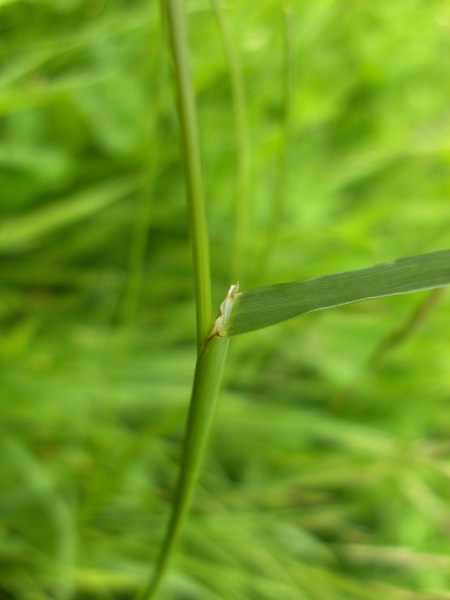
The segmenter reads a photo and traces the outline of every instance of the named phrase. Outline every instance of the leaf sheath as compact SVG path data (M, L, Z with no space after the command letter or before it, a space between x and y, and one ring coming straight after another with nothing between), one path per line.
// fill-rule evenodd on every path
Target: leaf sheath
M166 534L153 576L141 595L139 600L150 600L155 598L174 552L191 505L201 466L202 461L214 418L218 392L222 378L229 342L229 338L223 338L218 335L214 335L205 342L200 351L197 361L181 463L180 472L172 508L172 512Z

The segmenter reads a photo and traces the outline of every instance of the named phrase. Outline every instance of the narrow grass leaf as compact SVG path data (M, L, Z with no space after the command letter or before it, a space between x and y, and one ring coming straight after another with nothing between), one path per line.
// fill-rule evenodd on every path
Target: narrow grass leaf
M438 252L400 259L393 262L377 265L359 270L328 275L304 281L279 284L236 293L234 297L234 302L225 326L220 330L220 335L228 337L267 327L311 312L380 297L409 293L440 287L450 284L450 249Z

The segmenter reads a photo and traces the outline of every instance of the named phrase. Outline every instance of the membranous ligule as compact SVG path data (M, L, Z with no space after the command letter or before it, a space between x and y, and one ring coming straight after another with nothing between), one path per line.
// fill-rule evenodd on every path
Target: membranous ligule
M231 286L226 297L220 306L221 313L214 323L214 327L209 336L208 339L210 339L214 336L225 337L222 332L225 331L225 327L230 317L234 302L235 297L239 290L239 283L231 285Z

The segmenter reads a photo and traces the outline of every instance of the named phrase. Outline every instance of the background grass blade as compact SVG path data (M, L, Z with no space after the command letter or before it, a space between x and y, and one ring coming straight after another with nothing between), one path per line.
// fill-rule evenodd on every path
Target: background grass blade
M220 5L220 0L212 0L211 4L217 21L225 53L230 79L235 127L236 156L237 160L236 171L236 188L235 199L236 219L234 247L231 263L231 279L245 279L246 272L244 266L247 260L248 254L250 198L249 194L251 186L251 161L250 138L246 105L245 89L237 44L231 36Z
M39 505L51 523L51 527L47 534L53 545L54 559L51 564L49 578L53 583L54 588L53 593L55 598L59 600L68 600L73 597L75 582L75 568L77 549L77 533L74 517L67 502L57 489L52 476L42 462L38 460L27 447L14 437L3 435L0 444L0 450L3 457L8 457L6 462L12 465L18 477L27 490L27 502L31 505Z
M405 258L359 270L323 276L302 282L294 282L258 288L236 294L234 306L226 327L222 330L223 335L232 336L270 326L310 312L379 297L408 293L439 287L450 284L450 249L438 252Z
M9 251L23 245L29 246L43 236L63 227L71 225L100 211L112 204L126 197L140 186L136 177L122 179L89 189L68 198L54 202L50 205L36 210L25 216L21 215L16 218L12 218L4 222L0 229L0 252Z

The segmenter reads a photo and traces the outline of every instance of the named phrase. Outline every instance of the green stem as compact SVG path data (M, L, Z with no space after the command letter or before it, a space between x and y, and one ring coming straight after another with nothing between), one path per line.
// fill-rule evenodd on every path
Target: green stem
M211 0L215 16L219 27L230 77L233 107L235 118L235 135L237 150L237 178L236 201L236 235L232 257L231 274L231 280L245 280L244 266L247 262L246 257L248 248L249 230L249 196L251 173L251 157L249 147L249 130L246 110L244 85L236 46L231 39L228 28L220 7L220 0Z
M223 338L216 333L203 345L198 356L184 444L181 466L170 519L166 534L156 566L151 578L138 600L151 600L156 597L174 552L191 505L200 470L202 460L210 432L217 402L218 391L221 381L229 343L229 338Z
M293 128L293 91L294 87L293 76L294 71L293 58L293 49L292 12L291 8L283 7L283 37L284 41L283 64L283 82L281 103L282 117L280 125L279 152L275 175L275 183L272 195L271 212L261 248L259 250L255 270L263 280L270 262L266 259L273 254L272 249L278 246L280 233L282 229L284 213L286 209L285 202L286 192L289 182L289 153Z
M197 346L199 350L211 328L212 317L211 308L211 292L209 246L202 175L199 132L189 57L189 50L185 15L179 0L161 0L163 10L167 18L169 36L172 55L174 63L177 92L177 103L181 132L182 150L185 172L190 227L192 242L196 299L197 331Z
M182 529L191 505L203 457L213 421L229 340L220 336L224 317L216 321L216 326L211 333L211 292L208 236L204 202L199 135L190 67L185 17L179 0L161 0L162 9L167 19L170 42L175 69L177 87L178 107L187 192L190 225L192 241L196 296L198 355L179 476L169 523L153 573L140 596L140 600L150 600L156 597L175 551ZM224 303L228 312L234 296Z

